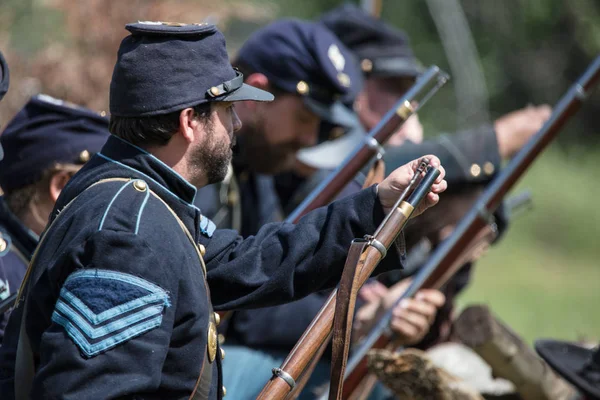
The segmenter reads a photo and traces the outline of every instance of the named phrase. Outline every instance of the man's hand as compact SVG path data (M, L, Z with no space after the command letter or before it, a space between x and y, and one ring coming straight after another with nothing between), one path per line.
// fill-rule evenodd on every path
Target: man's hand
M368 303L379 302L385 295L388 291L387 287L375 279L364 284L359 290L358 295L362 300Z
M421 203L413 212L413 217L420 214L430 207L434 206L439 200L439 193L443 192L447 187L447 183L444 179L445 171L437 157L432 155L426 155L394 170L378 186L378 194L380 202L383 207L386 214L391 210L400 195L410 182L423 158L429 159L431 165L439 169L441 173L432 186L431 191Z
M501 158L505 159L513 157L543 125L547 121L551 114L552 110L550 106L546 105L540 106L531 106L506 114L495 121L494 129L495 128L499 151Z
M413 345L421 341L430 329L434 321L438 309L443 306L445 302L445 298L444 294L437 290L429 289L422 289L411 299L403 299L394 309L390 327L397 337L400 345ZM396 301L408 287L411 283L410 280L403 280L389 289L388 293L382 301L382 307L386 309L391 308Z

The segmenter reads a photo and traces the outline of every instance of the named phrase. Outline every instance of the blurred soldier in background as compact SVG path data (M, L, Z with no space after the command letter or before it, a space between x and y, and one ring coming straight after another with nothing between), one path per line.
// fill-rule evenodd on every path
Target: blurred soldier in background
M5 151L5 157L0 163L0 186L5 194L0 199L0 283L4 289L0 293L0 300L4 300L18 290L41 233L45 228L50 214L61 191L70 179L93 154L99 151L109 136L107 119L87 109L66 103L45 95L39 95L32 98L7 126L0 136L0 143ZM9 312L0 315L0 342L3 335Z
M320 120L325 119L344 125L349 125L353 117L338 99L351 93L355 96L360 87L362 76L354 61L346 60L349 53L334 35L321 25L311 22L303 22L296 20L281 20L264 27L254 34L239 51L233 63L244 75L247 84L273 92L277 98L271 103L246 102L235 106L243 127L236 134L237 145L234 149L233 169L223 183L202 188L197 198L197 205L220 227L238 229L243 236L253 235L264 224L282 219L281 209L273 185L272 175L289 169L293 166L296 151L317 144Z

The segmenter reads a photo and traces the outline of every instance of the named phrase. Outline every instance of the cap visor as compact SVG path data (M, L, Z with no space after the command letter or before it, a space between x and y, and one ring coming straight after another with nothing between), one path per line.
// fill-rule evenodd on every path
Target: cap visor
M305 97L304 102L310 110L311 110L321 118L332 124L347 127L355 127L356 114L342 103L338 101L331 104L327 104L319 102L309 97Z
M545 340L537 340L535 343L535 348L537 352L559 375L579 389L593 398L600 398L600 387L596 386L598 382L592 382L580 374L585 364L590 362L594 350L589 349L567 342L556 340L547 339Z
M389 60L377 60L375 61L371 75L382 77L411 77L416 78L424 72L424 68L416 62L403 59L391 59Z
M357 124L347 133L341 137L337 139L324 142L316 146L299 150L296 155L297 159L308 166L318 169L336 169L348 157L357 146L365 140L366 134L363 128L357 120Z
M220 97L219 97L217 101L247 101L249 100L254 101L272 101L275 97L270 93L247 84L243 84L241 87L230 94Z

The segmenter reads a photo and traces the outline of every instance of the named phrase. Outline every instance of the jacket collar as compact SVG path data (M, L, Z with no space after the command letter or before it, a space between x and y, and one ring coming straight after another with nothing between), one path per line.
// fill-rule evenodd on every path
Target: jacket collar
M113 135L111 135L99 154L99 156L106 159L117 160L123 164L133 169L144 173L174 195L178 197L187 204L192 205L197 191L196 187L192 185L180 175L171 168L154 156L143 149Z
M96 154L69 182L59 199L55 208L55 212L61 209L72 199L94 183L102 179L115 178L143 179L154 192L169 205L182 220L197 242L199 233L211 237L215 229L214 223L202 215L200 210L193 204L197 189L176 172L150 153L115 136L110 136L100 153Z

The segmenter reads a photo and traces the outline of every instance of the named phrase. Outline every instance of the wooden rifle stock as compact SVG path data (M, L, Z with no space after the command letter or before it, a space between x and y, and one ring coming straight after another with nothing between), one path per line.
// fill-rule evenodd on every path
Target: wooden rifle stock
M523 174L535 159L557 134L567 121L580 107L586 96L600 80L600 56L598 56L578 80L559 101L549 119L540 130L517 154L506 167L489 185L471 209L462 219L453 232L436 250L427 262L416 275L412 283L398 301L412 296L422 288L438 288L456 271L483 240L493 240L493 218L492 213L496 210L503 198ZM368 350L372 348L383 348L390 345L392 339L385 334L391 318L391 309L378 323L374 330L367 336L348 362L343 398L355 400L370 392L369 388L361 387L361 383L373 386L373 379L368 377L365 357Z
M312 210L329 204L354 177L376 156L383 156L383 146L388 140L409 117L419 110L438 89L447 82L450 77L436 66L432 66L420 76L412 87L368 134L363 142L359 144L337 169L331 172L324 181L319 184L294 211L287 217L286 221L296 223L303 215Z
M286 398L302 375L318 353L327 342L332 332L336 303L337 290L335 289L289 355L279 368L273 370L274 376L264 387L257 399L282 399ZM404 199L409 186L370 239L369 244L362 253L358 262L357 270L359 275L358 279L361 285L369 278L383 257L375 242L383 245L387 249L392 245L419 203L426 196L439 172L436 168L432 168L416 187L408 199ZM415 178L421 174L415 174Z

